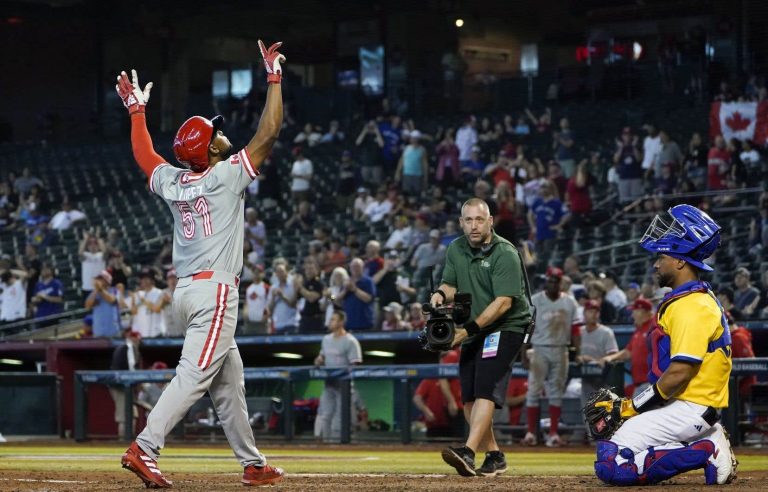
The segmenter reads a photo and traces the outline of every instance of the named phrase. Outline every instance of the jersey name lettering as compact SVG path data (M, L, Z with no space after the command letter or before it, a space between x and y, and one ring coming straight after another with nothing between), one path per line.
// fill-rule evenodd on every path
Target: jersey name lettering
M203 186L192 186L194 187L185 188L181 189L180 195L178 201L188 201L193 199L203 194Z

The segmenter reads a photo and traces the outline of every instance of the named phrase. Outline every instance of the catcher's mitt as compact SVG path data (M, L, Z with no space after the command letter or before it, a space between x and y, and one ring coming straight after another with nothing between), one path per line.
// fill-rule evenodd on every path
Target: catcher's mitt
M589 432L593 439L598 440L602 440L609 439L624 422L620 417L620 413L616 411L616 403L620 401L620 397L607 388L602 388L597 391L589 395L586 405L582 410ZM595 404L600 402L612 402L610 410L603 407L596 407Z

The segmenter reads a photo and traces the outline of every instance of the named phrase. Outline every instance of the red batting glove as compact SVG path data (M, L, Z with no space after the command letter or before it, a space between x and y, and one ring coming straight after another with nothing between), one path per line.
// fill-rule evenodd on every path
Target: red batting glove
M281 83L282 75L281 62L285 62L286 57L277 51L283 43L281 41L274 44L267 49L261 40L258 40L259 48L263 59L267 74L267 79L268 83Z
M130 114L145 112L145 107L148 101L153 83L148 83L143 91L140 88L136 71L132 69L132 82L129 81L127 74L123 71L117 78L116 90Z

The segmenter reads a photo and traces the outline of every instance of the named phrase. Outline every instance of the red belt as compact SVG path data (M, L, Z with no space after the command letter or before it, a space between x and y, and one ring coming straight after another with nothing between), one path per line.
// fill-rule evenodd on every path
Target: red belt
M212 278L215 272L213 271L207 270L209 271L203 271L193 275L192 278L193 281L198 280L207 280ZM239 286L239 277L235 276L235 287Z

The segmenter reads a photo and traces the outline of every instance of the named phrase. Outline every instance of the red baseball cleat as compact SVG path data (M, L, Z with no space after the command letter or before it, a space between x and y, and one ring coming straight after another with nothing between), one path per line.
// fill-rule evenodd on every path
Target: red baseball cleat
M147 488L172 488L172 482L164 477L162 473L159 469L155 460L142 451L142 450L134 440L121 458L121 463L123 467L135 473L144 483Z
M260 467L251 465L244 468L244 471L242 481L243 484L249 486L271 485L282 481L285 472L280 468L267 465Z

